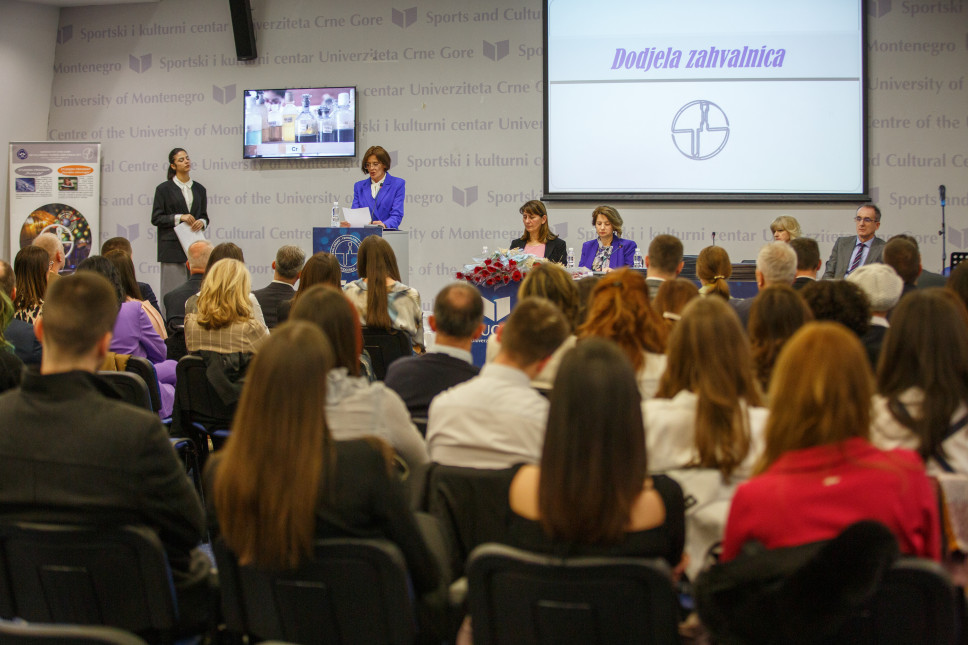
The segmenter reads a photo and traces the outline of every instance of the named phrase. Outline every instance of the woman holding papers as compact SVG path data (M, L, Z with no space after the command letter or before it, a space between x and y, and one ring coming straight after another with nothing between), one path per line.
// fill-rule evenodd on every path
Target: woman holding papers
M157 259L161 264L160 287L162 296L184 282L188 277L185 254L174 230L175 226L181 223L188 224L195 233L203 230L208 226L207 197L205 187L190 178L191 163L187 151L176 147L168 155L167 181L157 186L152 209L151 223L158 228L157 243Z
M369 178L355 183L352 208L369 208L372 218L372 224L388 229L398 229L403 218L403 209L405 198L405 180L387 174L391 164L390 156L382 146L371 146L363 156L362 170Z

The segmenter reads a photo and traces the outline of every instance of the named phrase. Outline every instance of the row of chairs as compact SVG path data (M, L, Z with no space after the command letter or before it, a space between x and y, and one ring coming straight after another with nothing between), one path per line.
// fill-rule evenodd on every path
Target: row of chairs
M678 605L667 564L661 561L631 558L563 558L533 554L499 544L486 544L475 549L468 561L468 608L473 619L474 643L489 645L541 645L581 643L678 643ZM149 529L130 527L115 530L20 523L0 523L0 618L44 624L103 625L120 628L152 642L170 642L177 614L167 561L159 540ZM413 644L417 636L416 611L402 555L396 546L385 540L344 539L318 541L314 559L295 571L271 572L242 566L220 541L215 544L226 624L230 630L249 635L251 640L269 639L308 644ZM846 622L842 632L828 642L955 644L958 640L955 591L943 570L934 562L902 557L888 571L874 597ZM28 641L25 625L2 623L0 643L65 641ZM140 641L105 632L91 636L114 636L116 640L66 641L134 645ZM46 636L72 635L70 628L58 634L48 629Z

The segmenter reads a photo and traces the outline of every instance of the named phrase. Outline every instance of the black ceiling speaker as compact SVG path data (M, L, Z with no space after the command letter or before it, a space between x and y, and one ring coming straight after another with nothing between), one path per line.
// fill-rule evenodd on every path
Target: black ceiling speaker
M241 60L253 60L257 58L257 50L251 8L249 0L229 0L237 58Z

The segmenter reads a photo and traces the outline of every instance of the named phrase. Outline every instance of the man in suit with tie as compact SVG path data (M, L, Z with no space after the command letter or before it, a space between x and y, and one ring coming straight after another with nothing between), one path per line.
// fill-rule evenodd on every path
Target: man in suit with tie
M274 273L273 281L265 287L252 292L262 308L267 328L272 329L278 324L278 308L281 303L292 299L295 294L295 284L299 277L305 261L305 254L298 246L286 245L279 248L272 266Z
M875 236L876 231L880 228L881 212L875 204L862 205L856 212L854 219L856 227L857 236L843 237L837 239L827 262L823 279L842 279L860 266L878 262L882 262L883 251L885 244L884 240Z

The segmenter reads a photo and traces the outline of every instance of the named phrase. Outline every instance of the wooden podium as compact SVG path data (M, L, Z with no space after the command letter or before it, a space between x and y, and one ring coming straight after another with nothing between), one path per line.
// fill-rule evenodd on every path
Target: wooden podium
M343 283L358 280L357 257L359 246L363 239L371 235L381 235L389 244L395 253L401 276L401 282L409 285L409 233L404 230L385 230L378 226L371 227L314 227L312 237L314 254L323 251L335 255L342 269L342 279Z

